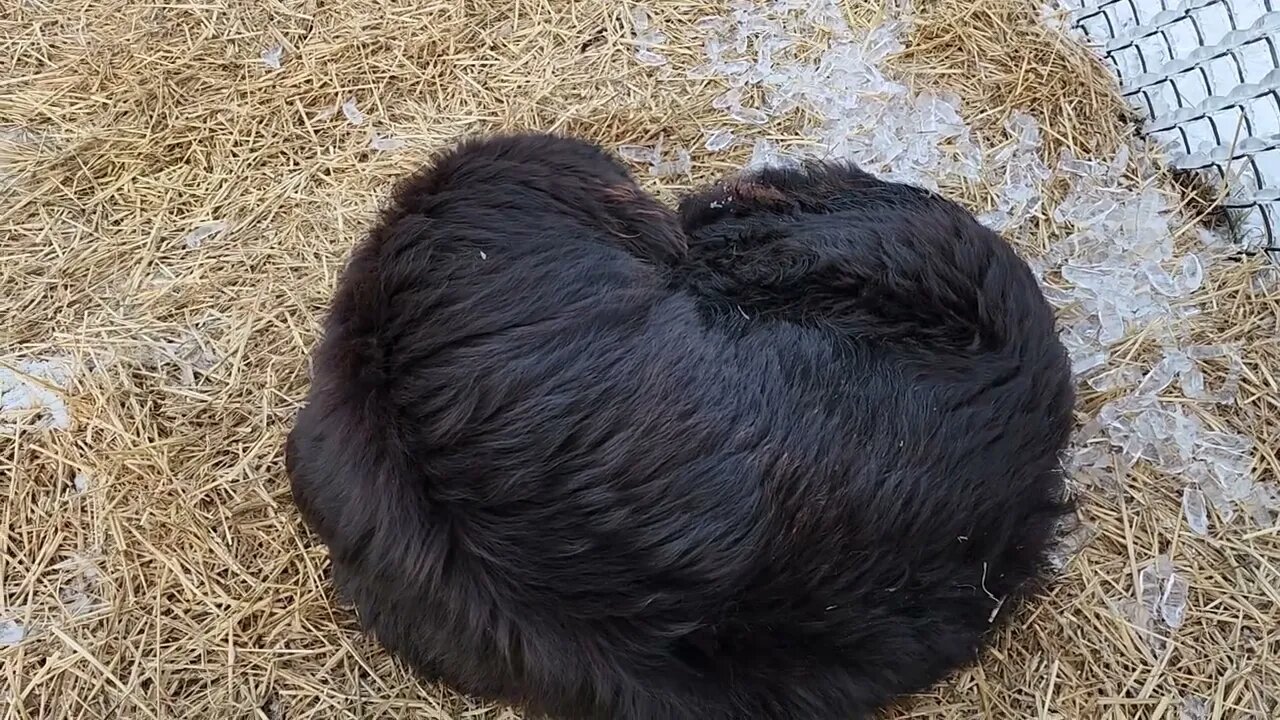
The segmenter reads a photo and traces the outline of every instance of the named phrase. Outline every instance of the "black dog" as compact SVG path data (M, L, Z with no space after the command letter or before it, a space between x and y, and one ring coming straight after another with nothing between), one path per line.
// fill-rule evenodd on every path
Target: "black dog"
M725 182L684 200L677 217L640 190L623 167L590 144L547 136L527 135L466 142L408 181L348 265L314 361L314 384L286 448L294 495L305 519L330 548L338 585L354 600L366 629L426 678L565 718L624 720L859 718L973 660L992 624L1038 586L1056 522L1069 510L1057 461L1071 427L1072 390L1068 360L1054 333L1054 318L1028 269L1007 244L950 201L840 165L762 171Z

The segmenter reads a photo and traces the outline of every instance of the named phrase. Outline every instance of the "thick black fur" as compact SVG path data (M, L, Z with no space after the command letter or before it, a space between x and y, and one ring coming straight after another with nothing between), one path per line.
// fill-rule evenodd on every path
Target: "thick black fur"
M286 448L294 496L307 522L330 548L338 584L357 606L364 627L426 678L565 718L621 720L753 720L861 717L973 660L994 622L1037 586L1055 524L1069 508L1056 458L1068 437L1073 399L1067 358L1055 335L1053 316L1027 267L1006 243L953 203L913 187L887 183L850 167L831 164L742 175L693 195L673 214L640 190L621 166L592 145L538 134L466 142L405 182L342 278L314 364L314 386Z

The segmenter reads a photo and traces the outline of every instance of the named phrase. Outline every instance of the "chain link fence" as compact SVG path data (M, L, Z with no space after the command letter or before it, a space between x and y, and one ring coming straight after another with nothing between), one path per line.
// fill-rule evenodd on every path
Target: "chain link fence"
M1110 64L1129 103L1146 118L1143 131L1166 149L1174 168L1200 173L1213 187L1227 189L1223 203L1238 239L1249 249L1266 249L1280 255L1280 0L1060 0L1073 24Z

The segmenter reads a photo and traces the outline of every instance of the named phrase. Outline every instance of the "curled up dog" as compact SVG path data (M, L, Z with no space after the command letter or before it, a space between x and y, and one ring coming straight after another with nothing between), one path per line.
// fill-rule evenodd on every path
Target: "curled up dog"
M367 630L424 678L563 718L711 720L863 717L973 661L993 627L1042 585L1054 526L1070 510L1057 457L1071 431L1072 382L1051 311L1027 266L1005 241L946 198L835 163L745 173L692 193L673 212L639 188L623 166L595 146L574 139L528 134L464 141L402 184L341 277L314 361L313 386L286 447L296 505L332 556L335 581L353 601Z

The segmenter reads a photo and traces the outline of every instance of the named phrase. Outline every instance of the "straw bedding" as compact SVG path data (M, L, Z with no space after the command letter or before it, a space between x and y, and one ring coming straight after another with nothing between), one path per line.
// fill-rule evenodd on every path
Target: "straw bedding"
M325 553L299 525L283 472L280 447L307 382L306 357L337 273L393 179L460 134L500 128L537 128L581 134L612 147L655 142L692 149L692 173L644 180L665 197L744 164L751 149L702 150L705 131L725 125L712 100L724 87L695 69L703 62L698 17L726 12L717 2L663 0L650 10L667 35L662 68L636 62L627 5L607 0L287 0L183 2L8 0L0 12L0 362L66 408L6 414L0 433L0 718L515 718L517 713L415 682L360 633L327 584ZM1095 531L1046 601L1027 609L976 667L895 712L901 718L1176 718L1199 697L1213 718L1280 717L1280 528L1254 525L1246 515L1215 523L1206 537L1190 533L1180 508L1181 486L1138 462L1111 487L1082 486L1082 520ZM921 2L904 50L888 66L914 86L956 91L976 137L996 145L1011 109L1025 110L1041 124L1047 158L1068 147L1079 157L1109 157L1134 131L1105 73L1085 52L1041 24L1038 5L1011 0ZM1255 440L1254 478L1274 481L1280 471L1279 292L1255 258L1216 263L1198 294L1192 334L1203 342L1243 344L1243 373L1236 403L1217 412L1215 422ZM1190 583L1186 621L1155 648L1116 606L1133 595L1141 563L1167 553ZM1042 252L1065 232L1044 211L1028 221L1015 238L1029 255ZM946 188L977 211L992 206L993 188L974 183ZM795 138L806 123L800 112L774 119L759 132L775 139ZM878 5L846 3L849 25L870 25L884 13ZM1143 361L1158 350L1139 333L1120 347L1125 360ZM1082 421L1107 398L1084 386ZM281 69L268 68L261 53L279 45Z

